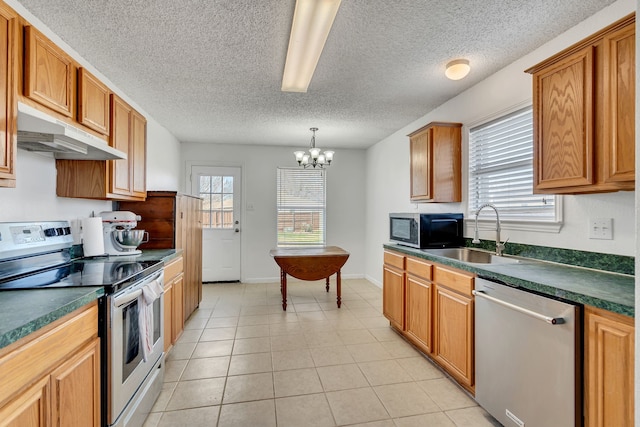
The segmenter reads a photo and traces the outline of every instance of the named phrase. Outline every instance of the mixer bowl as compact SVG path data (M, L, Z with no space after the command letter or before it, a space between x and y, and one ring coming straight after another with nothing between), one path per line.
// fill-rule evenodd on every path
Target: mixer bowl
M140 244L148 241L148 234L145 230L131 229L125 229L121 230L112 230L112 236L115 242L121 246L126 247L136 248Z

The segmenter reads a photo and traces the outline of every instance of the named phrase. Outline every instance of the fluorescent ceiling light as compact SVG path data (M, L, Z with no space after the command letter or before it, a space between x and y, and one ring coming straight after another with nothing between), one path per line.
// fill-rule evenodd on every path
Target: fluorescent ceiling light
M281 90L287 92L306 92L316 67L341 2L341 0L297 0L295 8L286 60L283 77Z

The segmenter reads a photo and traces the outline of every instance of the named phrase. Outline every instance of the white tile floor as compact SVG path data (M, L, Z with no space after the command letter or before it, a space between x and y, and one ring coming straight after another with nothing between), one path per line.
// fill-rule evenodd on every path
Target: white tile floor
M184 333L167 357L164 388L144 427L187 426L191 427L262 426L296 427L317 426L343 426L400 427L423 426L441 427L494 426L499 425L460 388L389 327L389 323L381 314L381 290L366 280L342 280L342 308L336 309L334 288L327 293L322 282L299 282L290 280L287 312L282 311L279 284L204 284L202 303L186 324Z

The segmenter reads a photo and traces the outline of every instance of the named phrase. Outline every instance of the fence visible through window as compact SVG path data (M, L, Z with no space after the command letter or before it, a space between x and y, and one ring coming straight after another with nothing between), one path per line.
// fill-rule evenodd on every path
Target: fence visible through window
M233 182L234 178L231 176L209 176L201 175L199 185L199 196L203 201L202 213L203 217L203 228L220 229L229 229L233 228L234 223L233 212Z

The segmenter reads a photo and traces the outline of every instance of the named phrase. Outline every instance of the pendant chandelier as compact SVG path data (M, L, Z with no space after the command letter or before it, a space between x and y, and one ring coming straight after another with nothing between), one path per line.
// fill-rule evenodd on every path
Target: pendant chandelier
M309 128L313 133L310 143L309 153L302 151L295 151L294 153L296 160L301 167L302 165L305 169L311 166L315 168L323 168L330 165L333 159L334 151L323 151L319 148L315 148L315 132L319 129L315 127Z

